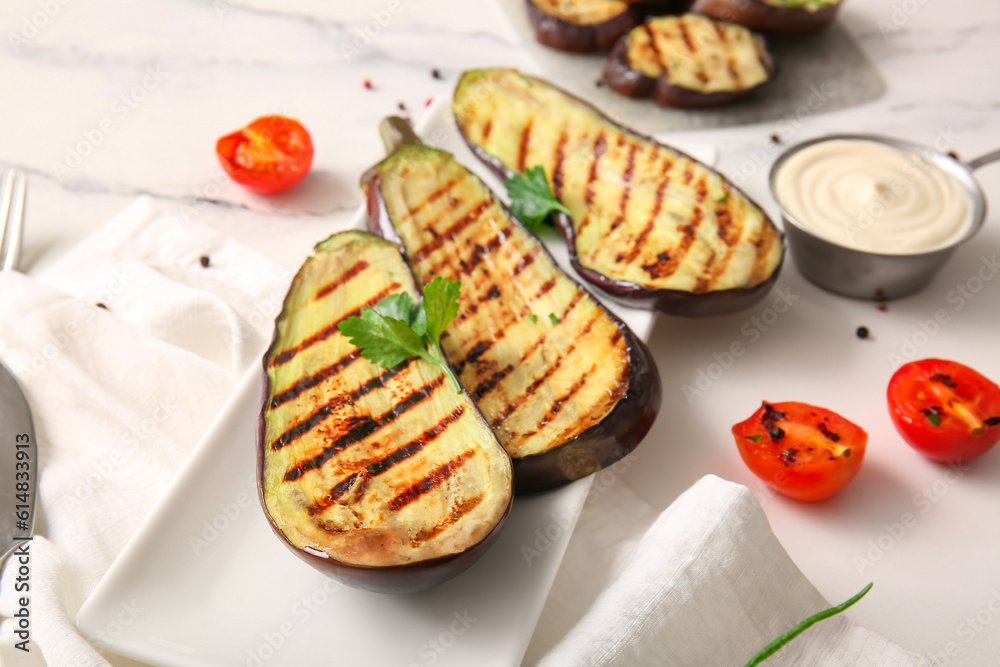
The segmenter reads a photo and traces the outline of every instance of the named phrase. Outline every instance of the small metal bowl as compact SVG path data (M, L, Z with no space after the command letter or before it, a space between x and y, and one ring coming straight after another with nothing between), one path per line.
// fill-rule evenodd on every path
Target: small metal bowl
M781 154L772 167L769 176L770 193L780 207L790 251L798 269L806 278L825 290L848 297L870 300L898 299L920 291L930 282L958 246L973 237L984 223L986 215L986 198L972 172L983 165L1000 160L1000 151L996 151L964 164L951 156L911 142L877 135L855 134L829 135L794 145ZM969 199L972 219L964 234L946 246L928 251L905 254L886 254L852 248L820 237L810 231L790 214L776 195L775 180L782 167L793 155L810 146L833 140L866 140L887 145L919 157L952 176Z

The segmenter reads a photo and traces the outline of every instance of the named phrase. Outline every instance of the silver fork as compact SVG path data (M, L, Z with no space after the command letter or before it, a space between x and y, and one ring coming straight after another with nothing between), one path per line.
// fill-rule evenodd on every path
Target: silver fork
M0 271L15 270L20 255L23 231L26 193L26 176L18 170L12 168L7 171L0 187Z

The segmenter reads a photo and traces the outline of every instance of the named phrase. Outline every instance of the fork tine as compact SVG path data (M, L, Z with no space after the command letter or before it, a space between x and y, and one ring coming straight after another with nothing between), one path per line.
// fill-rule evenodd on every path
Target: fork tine
M21 249L26 193L26 180L23 174L15 169L10 169L5 176L3 184L2 204L0 204L0 271L12 270L16 269Z

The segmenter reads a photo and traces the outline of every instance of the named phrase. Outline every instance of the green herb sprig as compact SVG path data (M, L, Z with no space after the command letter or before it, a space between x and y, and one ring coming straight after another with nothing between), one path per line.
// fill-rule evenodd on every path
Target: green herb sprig
M425 286L422 303L416 304L407 292L387 296L372 307L363 308L360 315L350 317L339 324L340 331L359 349L363 357L386 368L391 368L411 357L419 357L442 368L459 393L463 388L444 357L440 344L440 338L448 324L458 315L459 306L460 282L438 276Z
M541 166L536 166L507 178L504 182L510 202L510 208L515 216L533 230L538 230L552 212L559 211L569 215L570 211L555 197Z
M873 582L866 585L860 592L845 602L817 613L800 622L771 642L747 663L745 667L754 667L768 658L793 639L817 622L842 612L860 600L873 587Z

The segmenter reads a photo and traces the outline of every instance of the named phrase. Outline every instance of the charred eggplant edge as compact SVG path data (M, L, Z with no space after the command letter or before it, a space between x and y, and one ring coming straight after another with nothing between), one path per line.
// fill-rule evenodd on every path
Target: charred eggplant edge
M762 35L754 34L754 40L761 55L760 61L768 75L766 80L754 86L740 90L703 93L670 83L665 77L652 78L629 66L627 58L627 44L631 30L617 41L609 56L602 73L602 79L610 88L627 97L634 98L650 98L656 103L666 107L686 109L701 109L718 107L730 104L746 97L765 86L773 80L776 70L774 59Z
M818 32L831 24L843 2L812 12L799 8L770 6L758 0L694 0L690 10L715 18L739 24L755 30L781 34L808 34Z
M625 394L603 420L587 429L571 440L543 452L523 457L512 457L515 494L533 493L560 486L593 473L619 460L636 448L651 428L660 409L662 389L657 367L649 349L624 322L598 299L591 295L597 305L615 324L623 334L629 359L629 376ZM374 233L390 240L398 236L388 214L380 189L380 177L377 170L368 184L367 196L369 229ZM555 267L578 287L590 294L582 284L560 268L542 241L511 213L505 204L493 194L494 199L514 223L532 237ZM405 247L400 250L410 267ZM597 461L596 467L586 463Z
M270 527L288 549L306 563L334 579L350 587L375 593L390 594L416 593L434 587L462 573L484 555L499 536L513 505L513 492L501 518L484 539L463 551L449 556L407 564L379 567L370 567L348 564L330 557L318 556L292 544L274 521L264 499L264 470L266 443L266 427L265 412L271 389L267 369L268 360L276 350L278 335L277 322L287 314L291 284L275 321L272 339L262 359L261 409L258 414L256 445L257 452L256 479L258 500ZM475 402L463 386L463 392L475 408L480 418L485 419ZM358 234L362 230L347 230L333 234ZM382 241L388 239L372 235ZM401 254L403 249L396 244ZM497 441L499 448L506 453Z
M764 219L776 232L782 247L781 259L769 277L754 286L696 293L682 290L644 287L632 282L612 278L582 265L576 252L575 234L570 216L561 212L555 214L555 222L567 245L571 264L581 278L618 303L635 308L655 310L666 314L687 317L706 317L726 315L742 311L762 301L776 282L784 263L787 252L784 233L776 226L763 208L747 194L732 184L731 180L712 167L671 146L666 145L620 124L589 103L557 86L545 81L550 86L591 109L607 122L636 138L661 145L676 153L697 163L729 184L762 212ZM501 162L467 137L460 123L455 123L468 148L493 172L502 180L516 173L506 168ZM461 86L467 73L461 76L456 86L456 92Z

